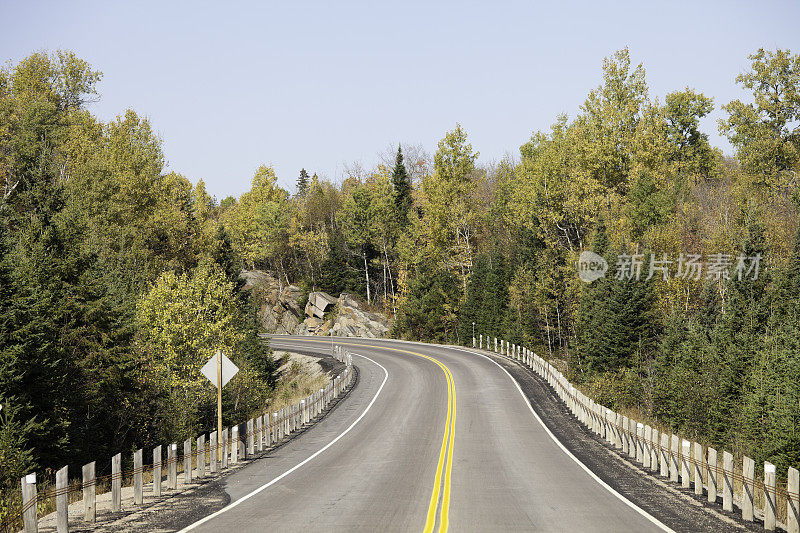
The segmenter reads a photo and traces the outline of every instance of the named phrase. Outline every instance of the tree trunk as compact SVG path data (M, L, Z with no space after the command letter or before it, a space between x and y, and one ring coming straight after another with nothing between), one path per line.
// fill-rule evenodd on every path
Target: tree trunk
M314 272L313 264L312 262L309 254L307 254L306 253L308 262L311 275L312 285L312 291L316 291Z
M558 303L558 299L556 299L557 323L558 331L559 347L559 351L563 351L563 340L561 330L560 313L560 309Z
M386 303L388 298L387 295L387 283L386 262L384 257L382 261L383 265L383 283L384 299L383 306L384 312L386 309Z
M385 243L384 244L384 254L388 271L391 290L392 300L392 310L394 315L396 315L395 299L395 292L393 282L393 278L391 268Z
M460 267L463 283L463 290L464 290L463 294L466 295L467 291L467 278L465 270L465 265L463 253L459 253ZM461 248L461 232L457 228L456 233L457 239L456 248L459 249Z
M545 309L546 330L547 334L548 348L550 356L551 360L552 358L552 349L550 333L549 319L548 316L547 307L545 304L544 311Z
M366 252L362 252L362 257L364 262L365 268L366 291L367 297L367 303L369 304L371 303L370 288L368 269L368 265L366 256Z

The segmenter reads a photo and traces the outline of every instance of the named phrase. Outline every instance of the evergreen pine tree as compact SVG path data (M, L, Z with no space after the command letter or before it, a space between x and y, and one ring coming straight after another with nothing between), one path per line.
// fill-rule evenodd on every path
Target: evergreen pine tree
M435 342L458 342L457 304L460 292L458 279L451 273L440 269L432 274L427 273L413 278L410 283L408 299L398 312L398 317L393 330L395 335L408 339Z
M645 276L620 279L613 279L614 274L611 270L607 275L584 287L579 314L579 338L581 354L590 371L599 373L633 367L635 363L642 361L653 353L659 328L654 311L654 297L653 280L646 280ZM601 256L608 248L608 239L602 219L595 235L594 248ZM612 266L615 261L608 261Z
M773 312L769 318L762 349L756 356L746 384L742 421L742 435L746 440L749 453L758 461L770 461L782 471L788 466L797 466L800 462L800 228L798 228L793 253L786 265L775 277L775 287L771 295L773 302Z
M0 441L0 494L9 489L16 489L20 478L31 471L35 466L33 450L29 446L29 439L35 427L34 420L22 421L18 415L20 410L16 403L16 397L4 397L0 395Z
M596 369L592 367L603 348L597 333L611 317L609 308L613 281L610 277L614 274L609 270L606 275L590 283L582 285L578 314L576 321L576 327L578 339L578 349L580 360L585 363L590 371ZM604 221L601 216L596 229L593 242L592 251L597 254L606 258L610 265L614 264L609 255L609 241Z
M721 305L724 311L713 334L714 358L717 374L713 393L715 400L712 406L710 424L713 437L717 442L728 442L741 430L743 399L750 374L756 369L759 354L764 348L764 341L770 309L767 289L771 281L769 271L762 269L757 280L732 278L725 285L725 297ZM766 254L763 226L758 223L751 223L741 249L741 254L750 257L760 254L763 258Z
M309 188L309 176L306 170L303 167L297 180L297 196L301 198L305 198L308 192Z
M363 267L359 261L360 257L349 253L343 237L337 232L330 232L329 237L329 245L330 249L327 257L320 267L320 277L318 281L320 289L333 295L337 295L343 292L347 292L360 295L365 298L363 278Z
M486 282L489 268L488 259L485 255L481 255L476 258L470 278L464 302L461 307L460 320L461 325L460 332L461 339L466 339L471 346L473 322L475 323L475 334L477 339L479 334L487 335L487 329L486 318L482 312L486 290Z
M219 225L217 230L216 239L211 254L211 259L222 268L228 280L234 284L237 293L244 285L244 280L240 278L240 273L242 269L242 262L235 252L232 245L230 235L224 225Z
M506 337L505 325L508 303L508 279L506 259L500 250L496 250L488 256L490 263L486 278L484 299L482 307L482 321L485 325L489 335L500 337Z
M394 198L398 219L398 225L402 230L408 223L408 212L412 204L411 191L411 181L406 169L401 148L399 145L396 159L396 163L392 172L391 178L394 194Z

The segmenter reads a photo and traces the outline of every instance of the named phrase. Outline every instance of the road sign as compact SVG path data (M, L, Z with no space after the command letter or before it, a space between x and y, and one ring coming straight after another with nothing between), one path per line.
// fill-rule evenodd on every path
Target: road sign
M221 369L222 373L221 378L221 387L224 387L239 370L237 366L228 358L223 354L221 354ZM216 354L209 359L209 361L202 367L201 372L213 385L217 386L218 377L217 370L217 356Z
M218 461L222 461L222 389L238 371L238 367L232 362L219 350L213 355L200 371L217 389L217 433L219 441L217 446L218 454Z

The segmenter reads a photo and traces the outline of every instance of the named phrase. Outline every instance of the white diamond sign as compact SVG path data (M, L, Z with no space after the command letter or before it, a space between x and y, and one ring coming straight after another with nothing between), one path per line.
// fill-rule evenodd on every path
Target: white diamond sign
M223 388L239 370L238 367L223 354L219 352L218 353L221 357L221 375L222 381L221 385ZM201 372L214 386L217 386L217 353L209 359L209 361L202 367Z

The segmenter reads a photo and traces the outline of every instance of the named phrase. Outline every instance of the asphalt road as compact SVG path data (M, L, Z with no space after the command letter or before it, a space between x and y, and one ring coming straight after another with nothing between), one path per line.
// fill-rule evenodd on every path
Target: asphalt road
M295 439L226 479L225 489L232 500L228 506L187 528L198 531L418 531L448 529L455 531L659 531L667 528L593 476L548 433L511 377L492 360L461 349L380 340L340 339L336 341L350 350L359 372L359 384L327 417ZM330 340L310 337L273 337L273 348L330 352Z

